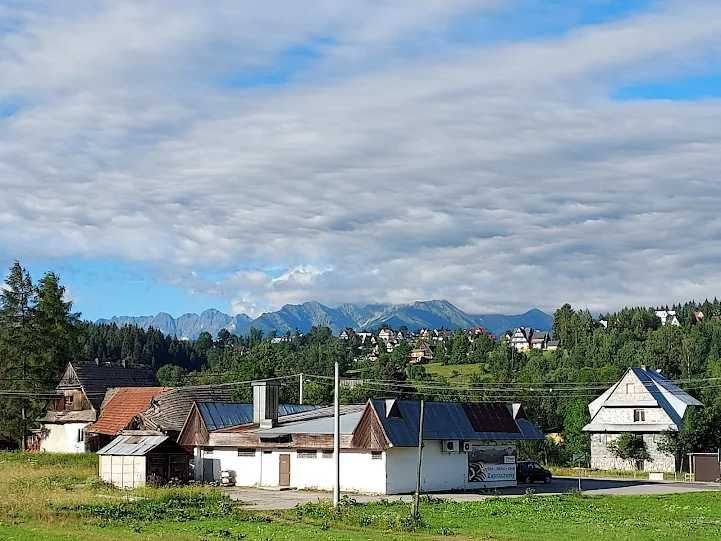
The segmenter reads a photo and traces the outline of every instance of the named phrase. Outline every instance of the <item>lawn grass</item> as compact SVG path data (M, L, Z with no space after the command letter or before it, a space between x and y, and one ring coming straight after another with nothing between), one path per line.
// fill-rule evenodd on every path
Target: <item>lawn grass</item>
M447 379L450 382L458 383L463 382L467 382L471 375L482 373L482 364L457 364L445 365L441 363L429 363L424 365L423 365L427 373L433 375Z
M92 541L147 540L211 541L216 539L346 541L367 540L374 541L451 539L521 540L592 539L596 541L679 539L709 540L721 538L721 494L712 491L662 496L618 496L590 497L573 494L558 496L529 495L516 498L491 498L481 501L464 503L425 499L422 508L422 521L419 525L410 519L409 504L385 501L361 505L348 498L337 512L325 501L280 512L255 512L249 507L232 502L218 489L210 487L155 488L121 491L99 482L96 475L97 461L94 455L31 455L0 453L0 540Z

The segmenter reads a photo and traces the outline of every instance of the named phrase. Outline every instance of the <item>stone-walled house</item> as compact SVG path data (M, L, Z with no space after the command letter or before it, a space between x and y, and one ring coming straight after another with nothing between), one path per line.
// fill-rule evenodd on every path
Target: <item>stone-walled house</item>
M623 470L642 469L646 471L667 472L675 472L675 459L673 455L661 452L657 447L664 434L669 431L679 431L688 407L702 407L701 403L665 378L660 372L641 367L629 369L622 379L589 404L590 422L582 429L591 435L591 468L608 470L613 469ZM633 433L643 438L651 459L639 465L615 457L608 449L608 445L624 433Z

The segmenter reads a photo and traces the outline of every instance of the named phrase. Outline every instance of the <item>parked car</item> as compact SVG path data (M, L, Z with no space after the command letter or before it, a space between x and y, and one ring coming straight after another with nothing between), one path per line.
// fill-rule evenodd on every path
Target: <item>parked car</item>
M552 479L552 475L551 472L543 467L535 461L522 461L517 463L517 481L524 483L530 483L538 481L541 481L545 483L550 483Z

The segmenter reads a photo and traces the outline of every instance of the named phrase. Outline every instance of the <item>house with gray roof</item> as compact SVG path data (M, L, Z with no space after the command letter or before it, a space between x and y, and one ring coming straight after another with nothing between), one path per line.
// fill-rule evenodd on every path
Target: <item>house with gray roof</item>
M290 411L277 403L277 388L274 382L256 382L254 386L252 418L247 416L248 411L222 413L229 405L212 406L200 402L193 408L178 438L178 444L194 451L194 472L197 480L218 481L223 478L232 478L237 486L286 487L305 489L331 490L333 486L333 464L334 414L332 406ZM422 487L426 492L512 486L516 484L516 445L519 441L543 439L543 434L527 417L521 404L497 402L485 403L426 402L423 427L423 456ZM340 411L340 446L341 490L365 493L390 494L408 493L414 491L421 403L415 400L381 399L353 405L342 405ZM210 418L227 417L233 420L217 423Z
M590 434L591 442L591 467L598 469L619 469L623 470L640 469L659 472L675 472L675 456L660 451L657 447L665 433L679 431L684 421L684 416L689 408L703 406L700 402L671 382L659 372L642 367L629 369L621 379L588 405L591 421L582 429ZM632 433L642 437L651 459L639 464L632 464L627 461L616 458L608 449L608 445L624 433Z
M128 387L150 387L156 385L153 370L147 367L129 367L122 363L80 362L70 362L67 366L56 388L56 398L50 402L44 415L38 421L41 427L35 431L36 446L40 451L71 453L79 453L99 448L93 445L93 440L87 441L86 428L97 420L108 391L115 388Z

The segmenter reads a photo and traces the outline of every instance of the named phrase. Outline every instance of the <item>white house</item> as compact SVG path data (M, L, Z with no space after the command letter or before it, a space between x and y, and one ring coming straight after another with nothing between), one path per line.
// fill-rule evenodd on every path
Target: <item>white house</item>
M629 369L621 380L588 405L591 421L582 429L591 435L591 467L598 469L618 469L627 470L639 468L648 471L675 472L675 460L672 455L660 452L657 445L665 432L680 430L687 407L702 407L700 402L669 381L657 371L649 370L643 367ZM642 464L631 464L627 461L616 458L608 449L608 444L624 433L632 433L642 437L651 458Z
M58 398L50 402L45 415L38 420L40 427L36 432L39 442L37 446L40 451L70 453L80 453L93 449L93 441L86 440L86 428L97 419L107 391L112 388L123 387L146 387L156 384L152 369L141 367L127 367L119 363L83 363L71 362L67 367L56 389Z
M331 490L333 486L333 408L322 408L290 415L278 415L275 398L278 392L271 383L256 383L254 387L254 414L253 423L213 429L202 404L197 404L189 415L178 441L183 447L194 447L196 479L219 480L223 472L233 477L237 486L290 487L305 489ZM543 434L526 418L521 404L427 402L424 409L422 489L426 492L516 486L516 441L543 438ZM415 400L371 400L362 405L341 406L341 490L361 493L394 494L413 492L415 485L420 403Z
M656 310L655 315L661 320L661 324L664 325L680 326L676 311L672 310Z

